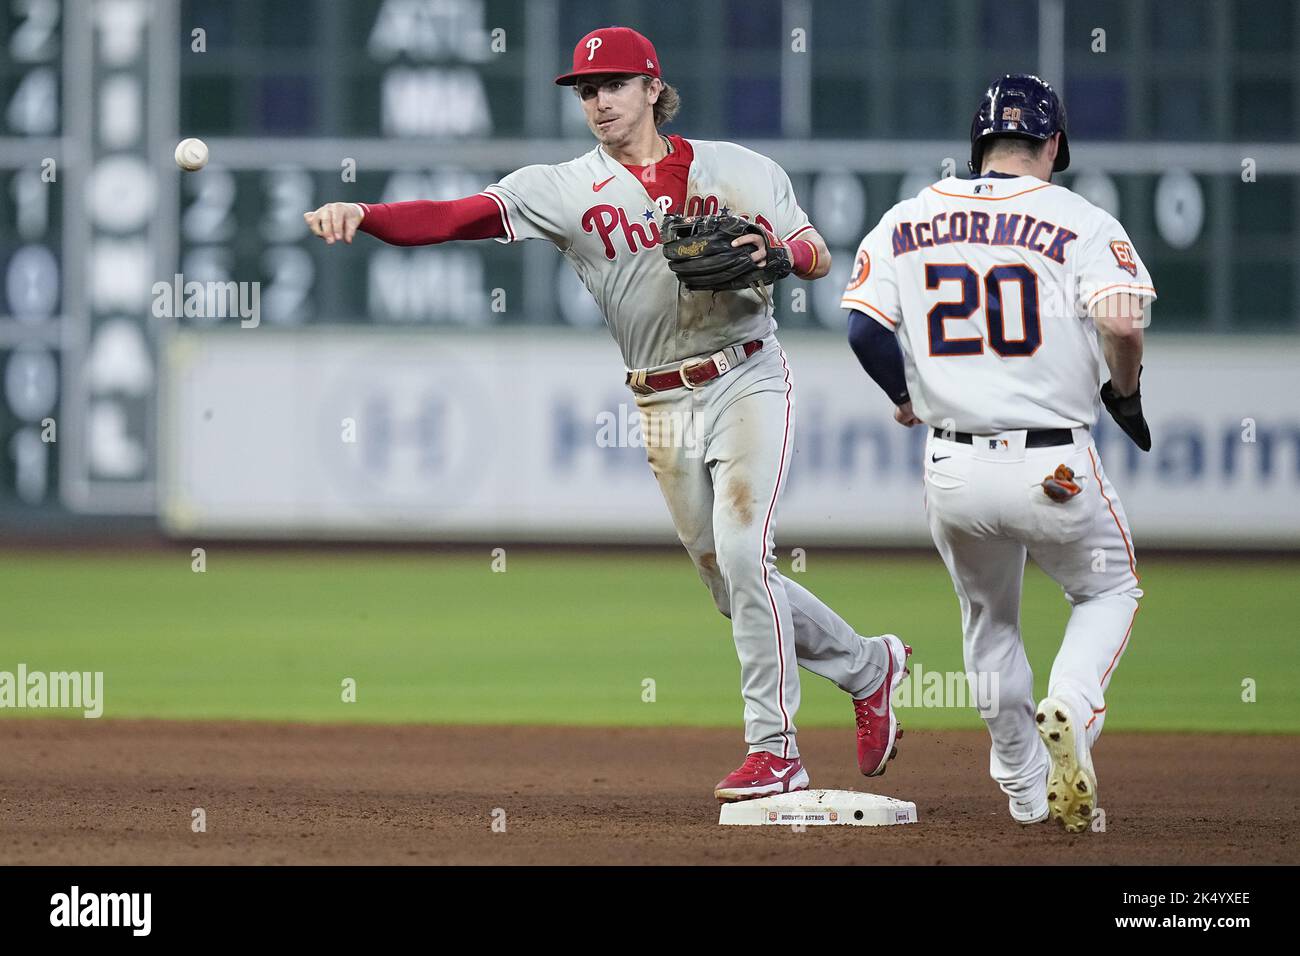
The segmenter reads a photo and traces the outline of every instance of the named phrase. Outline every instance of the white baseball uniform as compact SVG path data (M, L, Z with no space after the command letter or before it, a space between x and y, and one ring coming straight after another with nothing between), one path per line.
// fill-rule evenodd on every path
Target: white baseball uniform
M1095 303L1117 293L1155 299L1150 277L1118 221L1069 190L1031 177L994 174L969 180L943 179L891 209L862 242L842 305L863 312L897 333L915 414L931 428L924 466L926 512L934 541L950 572L960 602L967 672L997 676L998 699L981 703L992 740L990 773L1012 799L1041 803L1049 757L1035 730L1032 673L1020 636L1020 596L1027 555L1061 585L1073 609L1049 681L1049 692L1076 709L1095 743L1105 718L1104 692L1126 646L1141 595L1128 519L1091 440L1104 368L1095 325L1088 314ZM1081 477L1081 493L1061 504L1049 499L1040 484L1061 463ZM1064 443L1032 447L1049 438L1042 430L1063 430Z
M686 360L705 360L724 349L761 339L763 347L746 360L731 350L729 372L701 386L637 395L650 462L680 537L721 612L731 619L741 672L747 740L751 752L764 750L789 759L797 755L794 717L801 697L796 662L859 698L879 687L889 659L883 641L865 639L808 591L778 573L774 556L775 513L793 445L794 390L788 364L776 339L770 288L718 293L684 291L658 246L664 212L695 214L727 210L758 222L786 241L811 228L785 172L770 159L731 143L692 140L684 211L653 181L643 181L599 147L567 163L524 167L483 191L499 204L506 240L547 239L560 249L595 298L631 372L675 370Z

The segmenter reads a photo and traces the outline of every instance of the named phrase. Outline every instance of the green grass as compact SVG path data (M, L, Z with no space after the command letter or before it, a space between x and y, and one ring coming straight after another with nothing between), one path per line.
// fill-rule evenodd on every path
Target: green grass
M346 722L566 723L600 725L740 725L738 670L730 633L684 555L572 555L520 549L509 554L507 573L492 573L487 547L482 555L433 556L363 553L279 554L209 551L206 573L192 573L188 550L137 556L1 553L0 670L103 670L107 717L226 718ZM1300 732L1300 657L1296 642L1297 594L1294 562L1144 560L1142 570L1147 597L1109 695L1108 729ZM813 552L800 579L865 633L896 632L915 645L914 663L933 671L962 670L958 607L948 577L937 558L861 558ZM1032 568L1025 587L1023 628L1041 694L1068 610L1058 588ZM851 719L842 693L806 671L800 725L844 725ZM908 708L903 719L909 728L979 727L979 720L966 708ZM341 682L348 676L357 680L357 702L341 702ZM1257 702L1242 702L1242 681L1257 681ZM642 702L642 680L655 680L656 702ZM0 717L53 713L4 709Z

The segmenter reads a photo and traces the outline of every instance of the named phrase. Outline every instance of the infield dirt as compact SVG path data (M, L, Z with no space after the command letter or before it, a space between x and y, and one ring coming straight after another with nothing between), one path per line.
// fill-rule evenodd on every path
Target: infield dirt
M868 781L856 772L852 729L801 731L801 749L815 786L880 792L916 802L920 823L886 828L723 828L711 786L744 757L737 732L713 729L293 725L249 723L21 719L0 721L0 863L13 864L1009 864L1022 863L1271 864L1300 862L1300 829L1295 808L1300 792L1300 737L1167 734L1105 735L1095 753L1107 831L1071 836L1048 824L1022 828L1010 821L1005 800L987 774L987 739L981 732L907 733L887 775ZM196 808L203 811L207 832L192 831Z

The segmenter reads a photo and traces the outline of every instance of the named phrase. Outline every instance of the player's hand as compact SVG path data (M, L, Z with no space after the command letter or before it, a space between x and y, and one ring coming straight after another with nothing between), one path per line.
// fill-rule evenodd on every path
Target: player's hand
M766 265L768 244L761 235L754 234L747 234L738 238L730 244L734 247L745 245L751 245L756 249L749 256L756 266L762 267Z
M328 245L340 240L351 243L363 218L363 212L357 204L348 202L332 202L322 206L315 211L304 213L304 219L313 234L325 240Z
M1142 406L1140 387L1136 387L1132 392L1126 395L1121 395L1114 386L1113 381L1108 381L1101 387L1100 396L1105 407L1115 421L1142 451L1150 451L1152 441L1149 426L1145 418ZM1139 365L1138 376L1140 380L1141 369Z
M919 424L923 424L920 419L916 417L913 411L912 403L909 401L900 406L896 406L894 412L895 421L904 426L909 428Z

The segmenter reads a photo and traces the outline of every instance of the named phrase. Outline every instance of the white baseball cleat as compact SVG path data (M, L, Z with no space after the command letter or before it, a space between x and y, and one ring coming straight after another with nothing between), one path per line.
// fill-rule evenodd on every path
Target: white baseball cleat
M1015 788L1018 792L1009 795L1009 810L1014 821L1022 825L1031 825L1045 821L1049 818L1048 789L1048 771L1051 765L1050 754L1044 749L1043 753L1044 769L1028 778L1028 783Z
M1038 706L1035 718L1039 734L1048 748L1051 760L1048 779L1047 798L1051 819L1060 821L1067 831L1076 833L1088 830L1097 802L1097 783L1083 725L1077 724L1068 706L1058 698L1046 697Z
M1016 822L1023 825L1031 825L1047 820L1049 815L1049 806L1045 793L1039 793L1032 798L1024 800L1016 798L1010 798L1009 805L1011 815Z

